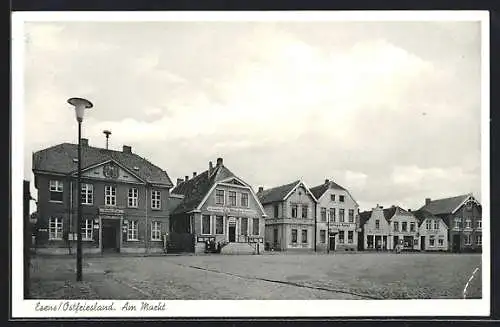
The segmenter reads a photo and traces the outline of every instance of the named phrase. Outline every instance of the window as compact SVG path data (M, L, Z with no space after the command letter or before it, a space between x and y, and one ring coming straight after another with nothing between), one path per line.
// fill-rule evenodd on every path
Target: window
M292 229L291 231L291 235L292 243L297 243L297 229Z
M138 205L138 189L136 188L130 188L128 192L128 207L136 208Z
M106 185L105 188L105 205L111 206L115 206L116 204L116 189L114 186Z
M241 200L240 200L242 208L243 207L248 207L249 204L248 197L249 196L248 193L241 193Z
M326 221L326 208L323 208L322 206L321 211L321 221Z
M129 221L127 231L127 240L131 241L132 240L138 240L138 221Z
M302 208L302 217L303 219L307 219L308 215L308 207L307 205L303 205Z
M224 190L216 190L216 204L224 204Z
M336 216L335 212L335 208L330 208L330 221L335 222Z
M157 190L153 190L151 193L151 208L154 209L160 209L161 207L161 192Z
M343 223L344 221L344 209L339 209L339 222Z
M292 212L292 218L297 218L298 214L297 213L298 209L297 205L293 205L291 206Z
M343 195L339 195L339 200L340 202L344 202L344 196Z
M240 234L245 236L248 235L248 218L241 218L241 230Z
M435 245L435 238L434 236L430 236L429 239L429 245L430 247L434 247Z
M62 181L56 180L50 180L49 184L50 196L50 201L55 201L62 202L63 200L63 185Z
M482 245L482 235L476 235L476 245Z
M395 221L393 224L393 230L396 232L400 231L399 230L399 223Z
M86 204L90 205L93 204L93 185L91 184L82 184L81 186L81 190L82 204Z
M92 235L93 229L93 220L91 219L86 219L83 221L82 232L82 240L92 240L92 239L93 233Z
M339 231L339 243L343 244L344 242L344 231Z
M455 228L459 229L460 228L460 224L461 222L460 218L455 218Z
M471 228L471 220L469 219L468 218L465 222L465 228Z
M439 229L439 220L434 220L434 229L437 230Z
M161 222L155 221L153 221L151 225L151 240L156 241L161 241Z
M228 191L228 204L231 206L236 206L236 192L232 191Z
M333 201L334 203L335 199L335 194L331 194L330 198L331 196L331 201Z
M326 231L324 230L320 230L320 243L326 243Z
M274 205L274 217L277 218L278 218L279 214L279 207L278 205Z
M477 220L476 223L476 228L481 229L482 227L482 221L481 220Z
M223 221L223 216L216 216L216 234L224 234Z
M51 217L49 220L49 240L61 240L63 235L63 228L62 230L63 225L62 218Z
M253 218L253 223L252 225L253 229L253 233L251 234L258 236L256 235L260 235L260 223L259 218Z
M464 235L464 244L466 245L470 245L471 243L471 239L470 235Z
M354 209L349 209L348 212L348 218L350 223L354 222Z
M203 215L202 218L202 234L208 235L211 234L211 217L208 215Z
M348 231L348 243L353 243L353 233L354 235L353 231Z
M416 223L412 222L410 224L410 232L415 232L415 224Z
M426 229L429 230L430 230L432 226L432 222L430 220L426 220Z
M438 240L438 244L439 246L443 246L444 244L444 239L443 238L439 238Z
M375 220L375 228L378 229L380 228L380 221L379 220Z
M302 230L302 243L306 243L308 242L307 239L307 230Z
M402 227L402 231L405 232L407 231L407 222L402 222L402 226L400 227Z

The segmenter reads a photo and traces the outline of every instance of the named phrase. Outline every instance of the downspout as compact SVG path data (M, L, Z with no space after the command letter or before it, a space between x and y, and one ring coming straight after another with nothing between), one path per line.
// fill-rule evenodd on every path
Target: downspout
M145 213L145 226L146 224L145 231L145 252L147 253L149 252L149 248L148 229L148 207L149 209L148 202L148 183L146 183L146 199L145 204L146 208Z
M317 209L318 205L316 202L315 206L314 219L314 251L317 252Z

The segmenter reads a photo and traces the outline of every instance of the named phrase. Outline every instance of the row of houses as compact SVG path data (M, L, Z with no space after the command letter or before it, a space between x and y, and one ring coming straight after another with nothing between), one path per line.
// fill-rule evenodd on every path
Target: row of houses
M77 230L82 232L84 252L93 253L116 251L123 253L138 252L162 252L167 245L169 251L206 252L207 243L217 244L224 253L259 253L263 251L313 251L324 252L370 250L393 250L398 243L409 250L425 250L460 251L481 249L481 206L471 194L433 201L428 198L422 208L412 211L395 206L384 208L378 205L370 211L359 212L359 205L347 189L327 179L320 185L309 187L301 180L268 189L260 187L256 193L251 186L225 166L222 158L208 164L207 170L177 179L175 186L166 171L133 152L131 147L124 145L122 151L118 151L89 146L87 139L82 139L82 226L77 227L77 144L64 143L33 153L33 169L35 186L38 191L37 216L34 231L38 252L67 253L75 243Z

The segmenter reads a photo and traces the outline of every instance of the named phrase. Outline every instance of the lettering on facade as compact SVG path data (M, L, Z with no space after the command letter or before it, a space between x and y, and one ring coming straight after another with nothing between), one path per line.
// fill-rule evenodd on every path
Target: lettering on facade
M197 242L198 242L215 241L215 237L203 236L198 236L197 238Z
M103 208L99 208L99 214L103 215L122 215L124 214L124 210L123 209L113 208L109 208L105 207Z
M239 208L225 207L207 207L207 211L230 214L241 214L254 215L258 212L254 211L256 210Z

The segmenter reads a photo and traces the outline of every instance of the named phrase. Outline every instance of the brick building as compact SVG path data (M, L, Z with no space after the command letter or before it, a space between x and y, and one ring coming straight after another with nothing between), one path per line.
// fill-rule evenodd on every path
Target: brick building
M81 184L82 196L82 224L81 228L83 252L101 253L106 251L121 252L154 252L163 250L163 235L169 230L169 189L173 186L166 172L133 152L130 146L123 146L123 151L118 151L88 146L88 139L82 139L82 180ZM78 145L63 143L33 153L33 166L35 186L38 191L38 219L36 225L36 244L38 252L67 253L76 247L77 219L77 179Z
M438 217L442 218L448 227L448 239L449 250L453 252L475 252L482 251L482 205L474 198L472 194L463 195L435 200L427 198L424 205L418 210L424 210Z

